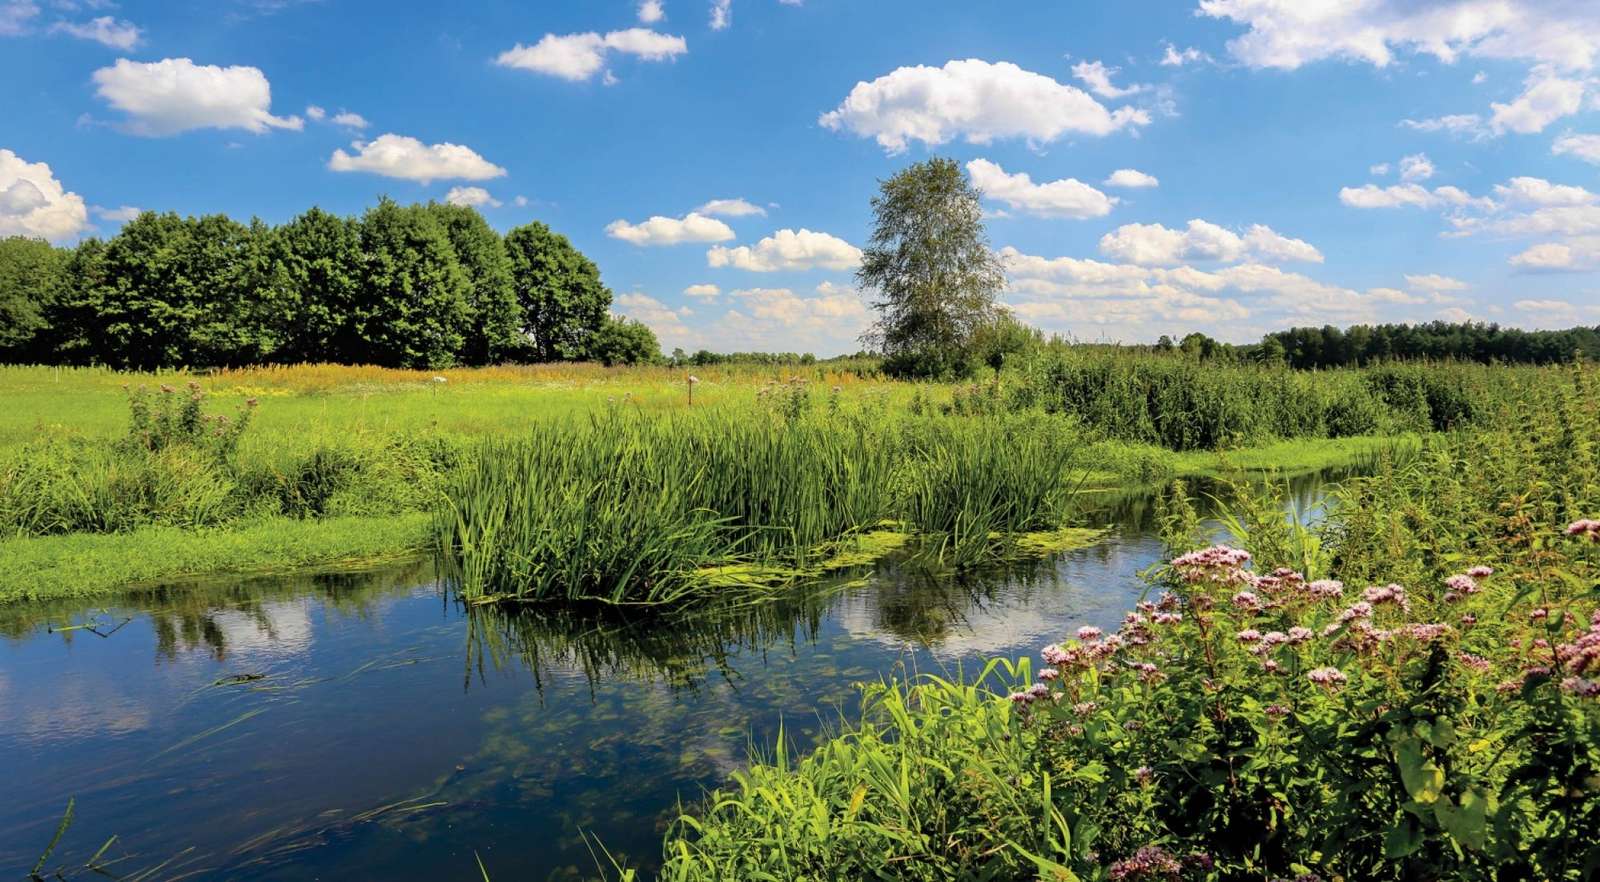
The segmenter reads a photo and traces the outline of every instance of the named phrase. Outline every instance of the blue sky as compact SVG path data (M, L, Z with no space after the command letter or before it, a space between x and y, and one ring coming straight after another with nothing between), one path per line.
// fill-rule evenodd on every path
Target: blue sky
M930 154L956 157L985 192L991 238L1011 268L1005 301L1029 322L1085 340L1144 341L1197 329L1240 343L1287 325L1473 318L1533 328L1600 322L1600 4L1570 0L1210 0L972 3L949 0L604 0L443 4L396 2L0 0L0 212L0 235L33 234L64 243L111 233L138 208L285 221L311 205L355 214L379 198L472 200L502 230L536 218L563 232L598 262L621 311L649 322L670 347L849 352L871 315L850 279L877 180Z

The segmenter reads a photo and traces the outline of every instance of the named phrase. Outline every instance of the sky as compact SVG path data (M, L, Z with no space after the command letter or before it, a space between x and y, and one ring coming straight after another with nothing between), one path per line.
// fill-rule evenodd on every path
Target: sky
M614 310L651 324L666 350L853 352L874 314L853 280L878 181L931 155L955 158L982 192L989 238L1009 269L1003 302L1029 323L1079 340L1141 342L1197 330L1236 343L1288 326L1447 319L1541 328L1600 323L1600 4L1587 0L1032 0L540 0L442 4L396 0L0 0L0 235L34 235L62 244L110 234L143 209L283 222L312 206L356 215L383 197L473 203L501 231L540 219L594 258L616 296Z

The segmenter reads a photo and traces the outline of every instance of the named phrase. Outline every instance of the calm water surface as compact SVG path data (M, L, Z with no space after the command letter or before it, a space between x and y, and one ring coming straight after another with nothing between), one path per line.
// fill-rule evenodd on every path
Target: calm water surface
M118 837L103 859L122 858L118 872L163 865L150 879L464 878L476 873L475 850L498 879L574 879L595 875L587 834L636 866L651 867L680 797L692 801L741 766L752 745L771 746L780 726L802 746L820 737L856 704L853 683L917 671L974 671L987 657L1029 655L1087 623L1112 630L1145 588L1138 574L1161 556L1147 499L1130 499L1099 514L1114 529L1099 545L1009 571L954 579L888 563L848 587L832 586L742 612L644 626L464 609L440 590L428 565L416 564L378 572L265 580L140 594L106 605L71 603L0 609L0 880L25 878L54 832L69 797L76 797L76 816L47 868L66 867L69 879L112 834ZM1316 481L1293 486L1299 508L1310 509L1321 493Z

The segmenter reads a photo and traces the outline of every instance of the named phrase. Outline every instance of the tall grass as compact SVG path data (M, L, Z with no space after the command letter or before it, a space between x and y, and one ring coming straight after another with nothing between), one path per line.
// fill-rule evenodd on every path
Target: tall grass
M905 419L881 415L805 413L788 419L751 407L650 418L621 408L586 422L540 427L523 438L486 442L446 487L436 529L439 545L456 564L460 586L469 597L499 596L519 600L597 601L614 604L672 604L706 589L705 569L752 562L804 569L852 534L892 519L910 530L950 537L952 553L967 561L981 555L993 537L1060 526L1073 488L1067 474L1078 438L1063 421L1032 418L979 422L948 418Z

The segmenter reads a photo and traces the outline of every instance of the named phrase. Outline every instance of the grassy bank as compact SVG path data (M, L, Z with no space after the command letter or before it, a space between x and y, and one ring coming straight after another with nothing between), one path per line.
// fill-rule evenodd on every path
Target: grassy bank
M144 585L222 574L266 574L307 568L358 567L416 556L426 549L428 516L419 512L388 517L342 517L313 520L275 518L213 530L192 530L174 527L147 527L124 533L30 537L0 542L0 603L105 595Z

